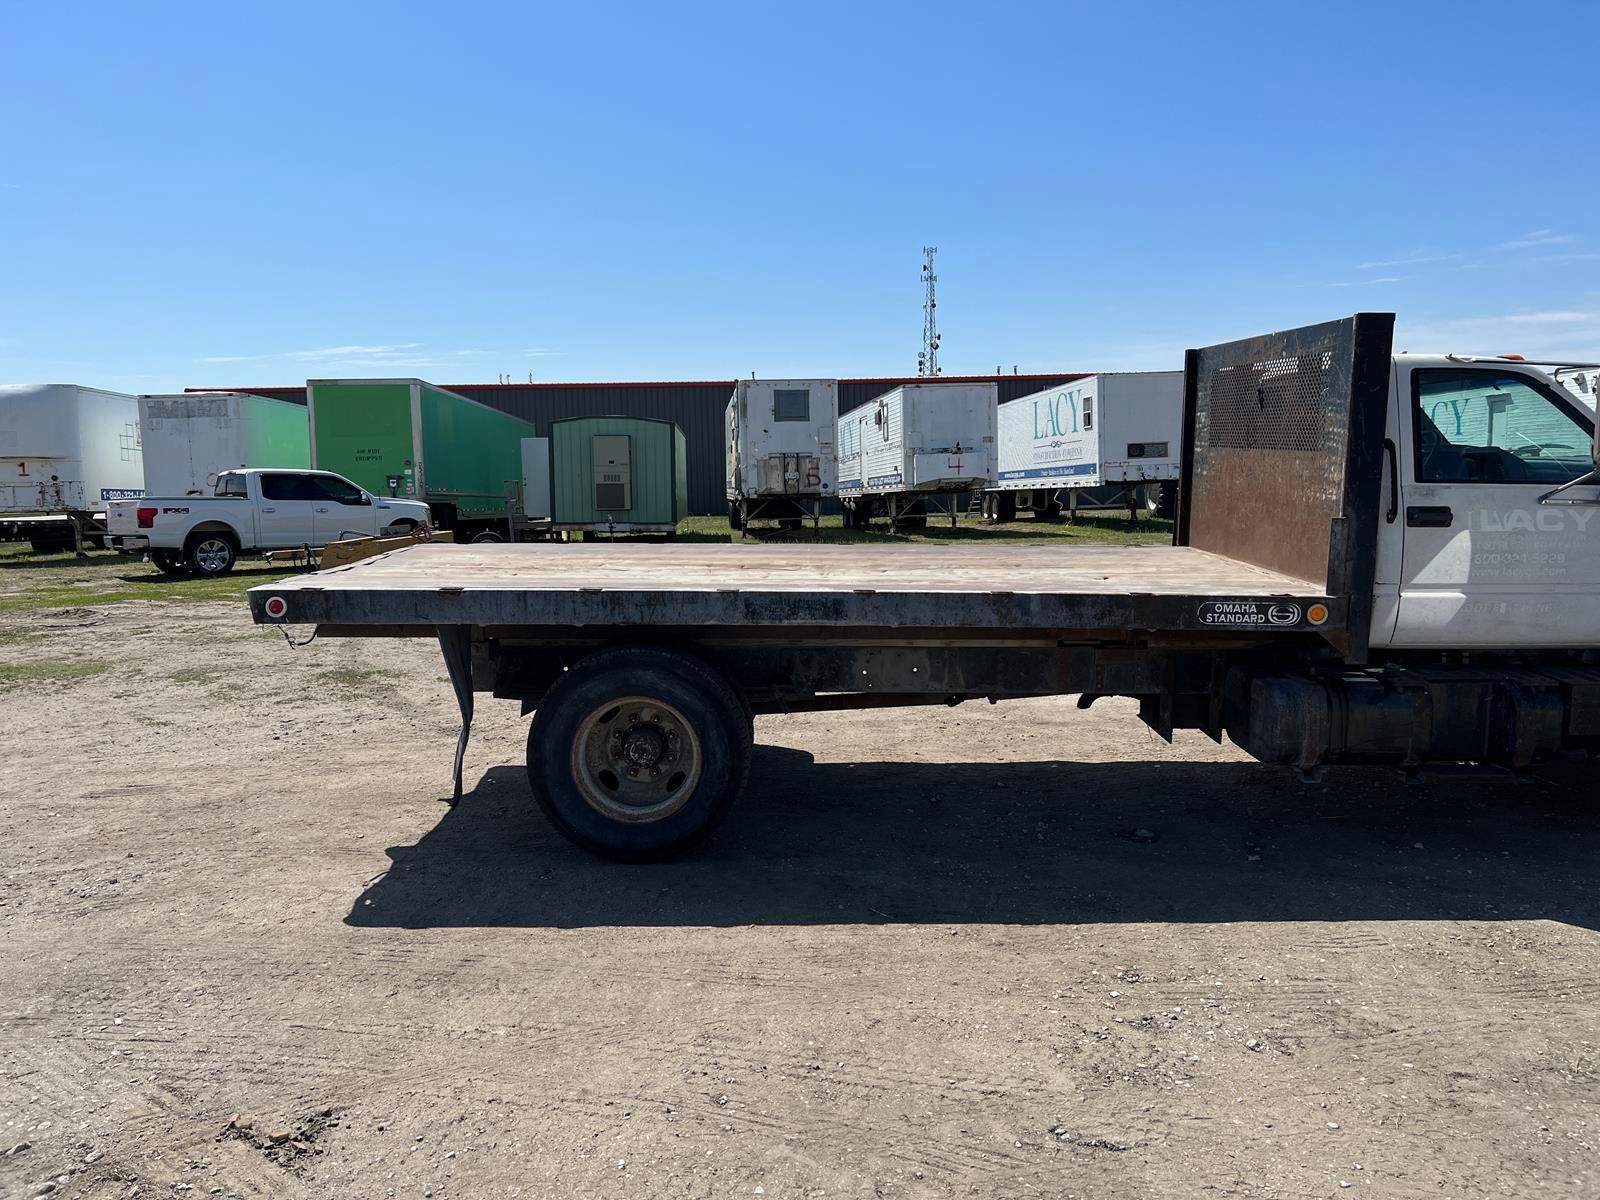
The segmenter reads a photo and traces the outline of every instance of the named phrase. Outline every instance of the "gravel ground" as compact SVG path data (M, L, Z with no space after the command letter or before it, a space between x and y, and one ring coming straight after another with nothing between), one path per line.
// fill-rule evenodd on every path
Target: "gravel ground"
M319 642L298 651L251 625L241 604L130 602L0 616L0 713L7 731L0 858L0 1195L364 1197L1575 1196L1600 1194L1600 895L1592 767L1562 766L1531 780L1465 775L1411 783L1390 772L1334 771L1316 787L1191 734L1162 744L1118 701L1078 713L1070 700L761 719L749 796L703 853L675 864L630 868L591 860L552 834L532 806L520 764L526 725L511 702L482 702L461 806L445 806L455 713L438 653L428 642Z

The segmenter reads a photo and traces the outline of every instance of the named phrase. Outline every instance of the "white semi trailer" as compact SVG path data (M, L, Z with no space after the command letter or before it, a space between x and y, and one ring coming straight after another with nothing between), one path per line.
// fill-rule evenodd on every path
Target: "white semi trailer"
M1180 465L1183 373L1169 372L1109 373L1086 377L999 405L996 479L982 497L985 517L1003 523L1024 510L1046 519L1059 516L1064 506L1075 514L1080 497L1094 488L1119 490L1132 515L1136 501L1148 495L1152 509L1170 515Z
M0 540L29 542L35 553L51 553L103 542L106 505L111 500L137 497L143 493L144 483L137 400L130 395L70 384L0 385Z
M995 465L997 386L992 383L929 382L901 385L838 418L838 493L842 501L846 528L863 528L881 512L894 528L926 526L929 502L937 498L946 502L953 525L960 499L992 482Z
M211 495L221 472L246 468L310 469L310 451L307 406L235 391L140 395L138 403L146 493L159 496Z
M738 380L726 410L725 430L726 474L730 528L741 530L754 520L776 520L782 528L798 528L807 517L817 524L823 501L835 494L835 460L834 448L838 387L836 379L759 380Z

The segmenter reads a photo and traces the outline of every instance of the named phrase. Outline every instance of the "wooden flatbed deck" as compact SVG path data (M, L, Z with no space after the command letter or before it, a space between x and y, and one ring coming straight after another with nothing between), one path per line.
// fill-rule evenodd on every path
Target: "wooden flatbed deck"
M269 624L542 626L805 626L913 628L1320 631L1343 623L1345 602L1302 580L1187 547L1056 546L639 544L417 545L347 566L253 588L249 597L256 621ZM266 608L272 597L283 597L287 610L275 618Z

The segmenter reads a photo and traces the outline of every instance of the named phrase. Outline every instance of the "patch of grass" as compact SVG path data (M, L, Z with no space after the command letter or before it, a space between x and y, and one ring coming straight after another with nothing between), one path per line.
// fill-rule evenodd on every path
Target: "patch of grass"
M221 678L222 674L219 670L203 668L187 668L168 674L167 679L175 683L188 684L208 685Z
M1036 520L1027 516L1002 524L991 524L972 514L959 514L953 529L947 516L931 515L924 530L892 532L886 520L875 521L867 530L847 530L838 515L823 517L815 534L808 521L801 530L779 530L773 522L759 522L749 537L729 530L725 517L689 517L678 526L678 541L756 543L764 540L856 544L871 544L1032 542L1054 544L1170 544L1173 524L1170 520L1143 516L1131 521L1124 510L1099 510L1080 514L1077 522Z
M91 677L109 670L112 663L95 660L41 660L36 662L0 664L0 690L47 682L71 682Z
M27 640L37 636L36 631L26 626L15 625L0 626L0 644L16 643Z
M376 669L346 668L337 668L320 672L316 675L318 680L330 686L354 690L362 690L380 682L398 677L395 672Z
M94 553L81 560L70 554L42 558L11 554L0 565L0 614L139 601L186 603L219 600L242 601L246 590L259 584L274 582L294 573L272 568L239 570L217 579L167 575L138 560L110 553Z

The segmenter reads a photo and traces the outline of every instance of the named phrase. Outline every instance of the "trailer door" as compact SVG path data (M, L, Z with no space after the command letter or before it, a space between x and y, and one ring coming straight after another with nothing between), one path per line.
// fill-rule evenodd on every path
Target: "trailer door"
M1562 494L1573 503L1544 503L1554 490L1592 471L1593 418L1541 377L1506 366L1454 365L1400 367L1397 398L1406 415L1401 432L1407 443L1401 455L1402 497L1398 518L1405 528L1395 646L1510 647L1594 645L1600 625L1600 484L1579 484Z

